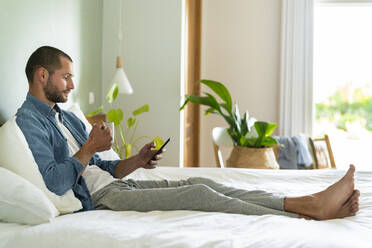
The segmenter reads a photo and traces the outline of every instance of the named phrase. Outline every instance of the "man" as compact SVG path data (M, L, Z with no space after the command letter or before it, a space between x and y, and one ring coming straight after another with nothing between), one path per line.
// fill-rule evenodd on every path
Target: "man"
M76 197L82 202L83 210L102 209L143 211L160 210L190 210L207 211L256 215L273 214L320 220L345 217L355 215L359 208L359 191L354 189L354 173L355 169L352 165L343 178L323 191L310 195L294 198L277 196L263 191L249 191L228 187L205 178L190 178L186 180L174 181L163 180L159 181L116 180L129 174L138 168L153 169L160 158L160 154L150 161L156 151L152 142L144 146L137 155L125 160L117 161L103 161L96 153L110 149L112 142L110 130L105 127L103 122L96 124L88 136L83 123L74 114L61 110L57 103L66 102L70 91L74 89L72 59L65 53L55 48L45 46L37 49L30 57L26 66L26 73L29 84L29 91L25 101L17 113L17 123L23 132L48 189L59 195L64 194L67 190L72 189ZM88 185L82 175L85 168L90 165L96 165L101 169L111 174L110 178L97 189Z

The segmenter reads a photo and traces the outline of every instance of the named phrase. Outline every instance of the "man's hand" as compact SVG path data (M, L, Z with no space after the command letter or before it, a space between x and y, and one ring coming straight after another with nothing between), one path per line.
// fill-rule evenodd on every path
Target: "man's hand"
M155 160L150 160L157 152L159 150L154 150L155 146L154 142L149 142L151 143L147 143L140 151L138 155L140 163L140 166L146 169L151 169L155 168L158 162L156 162L162 158L162 157L161 153L162 153L166 151L166 150L164 147L163 149L160 154L159 154L155 156Z
M92 129L89 135L89 137L87 141L94 151L95 152L100 152L108 150L111 148L113 140L110 129L106 127L103 121L101 121L94 124Z
M128 175L137 169L141 167L147 169L151 169L156 168L157 161L161 159L162 157L160 154L156 155L154 160L148 161L156 154L157 150L154 150L155 146L154 142L150 142L143 147L138 154L127 159L120 161L115 168L115 169L114 173L116 178L122 178ZM165 150L164 148L162 152L166 151Z
M112 138L111 134L110 129L106 127L103 121L101 121L96 123L93 127L91 132L90 133L87 141L81 148L74 156L74 157L78 159L82 165L86 166L89 162L94 153L108 150L111 148L113 139Z

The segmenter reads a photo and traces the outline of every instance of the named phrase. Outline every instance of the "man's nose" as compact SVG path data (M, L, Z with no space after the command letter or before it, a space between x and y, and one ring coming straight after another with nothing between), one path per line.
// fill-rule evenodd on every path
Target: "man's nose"
M74 88L74 83L72 78L70 78L69 82L68 80L68 85L69 89L74 89L75 87Z

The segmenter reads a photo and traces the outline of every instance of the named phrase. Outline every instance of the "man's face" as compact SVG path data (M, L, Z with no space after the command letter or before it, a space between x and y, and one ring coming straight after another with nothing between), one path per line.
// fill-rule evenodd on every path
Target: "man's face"
M74 84L72 79L73 75L73 66L71 61L64 57L60 57L62 68L55 70L53 74L49 76L47 83L44 88L45 97L50 101L55 103L62 102L66 102L68 99L68 95L73 88L74 90Z

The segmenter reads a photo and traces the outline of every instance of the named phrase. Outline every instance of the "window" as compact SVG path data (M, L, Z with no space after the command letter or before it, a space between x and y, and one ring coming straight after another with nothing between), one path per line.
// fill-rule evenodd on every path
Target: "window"
M372 170L372 158L371 154L372 148L372 34L371 30L372 20L372 4L332 3L317 3L314 8L314 60L313 71L315 114L315 120L313 132L315 136L326 133L331 136L332 147L334 151L337 168L346 168L349 163L354 163L358 169Z

